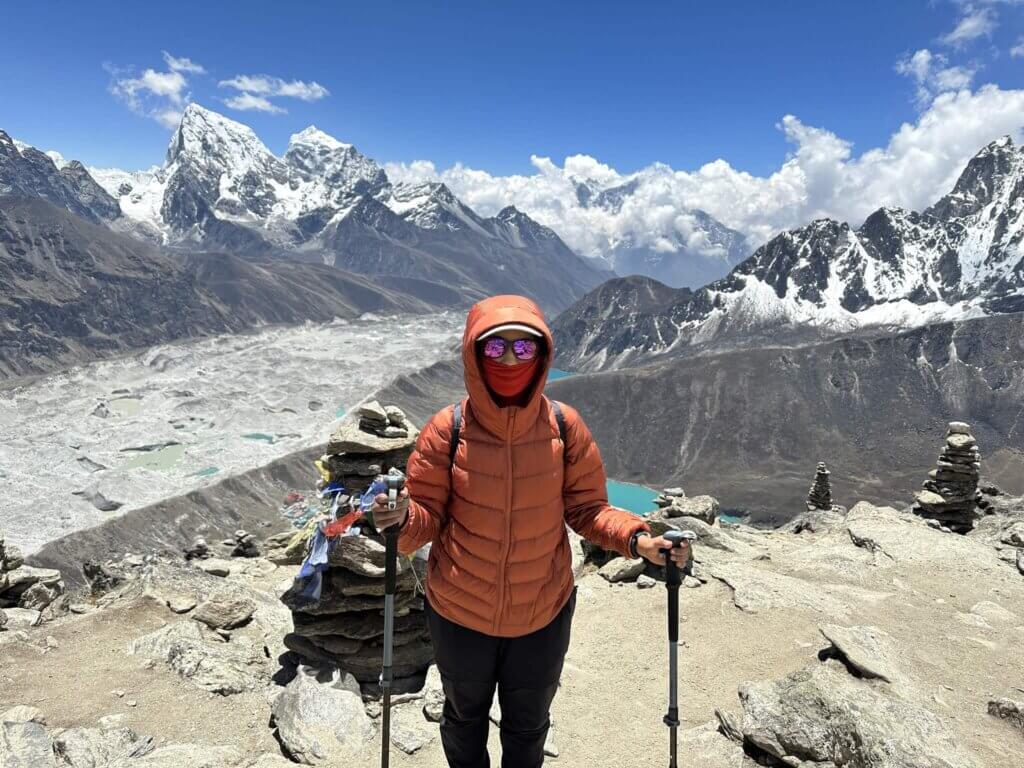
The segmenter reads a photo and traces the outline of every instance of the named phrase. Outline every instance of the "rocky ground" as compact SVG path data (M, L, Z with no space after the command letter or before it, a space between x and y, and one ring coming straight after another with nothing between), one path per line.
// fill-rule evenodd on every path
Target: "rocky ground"
M1024 499L999 496L973 533L963 536L938 530L905 509L857 504L848 513L830 511L797 533L708 522L711 506L693 498L659 511L660 525L688 526L700 533L694 577L681 592L681 763L706 768L742 768L760 764L806 768L1006 768L1020 764L1024 744L1024 656ZM291 628L289 611L279 600L297 568L258 557L186 561L166 554L136 556L104 567L115 583L71 597L74 612L31 626L29 611L9 609L0 651L0 765L14 766L226 767L290 765L284 751L309 763L359 768L379 765L379 704L362 699L345 675L293 667L281 639ZM573 638L553 713L552 764L639 768L667 760L665 588L631 564L613 560L601 567L580 564ZM434 673L423 691L396 704L393 766L445 766L434 718L440 705ZM499 755L497 728L491 728L492 757Z

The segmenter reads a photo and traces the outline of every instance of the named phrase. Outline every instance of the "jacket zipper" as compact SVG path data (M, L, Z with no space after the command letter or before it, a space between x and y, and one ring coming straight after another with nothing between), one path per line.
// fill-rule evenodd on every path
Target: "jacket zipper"
M505 594L506 570L510 547L513 479L512 474L512 441L514 432L515 408L510 408L511 414L506 440L507 468L506 482L505 525L505 534L502 549L501 559L498 572L499 582L498 604L492 628L493 633L497 631L497 626L501 618Z

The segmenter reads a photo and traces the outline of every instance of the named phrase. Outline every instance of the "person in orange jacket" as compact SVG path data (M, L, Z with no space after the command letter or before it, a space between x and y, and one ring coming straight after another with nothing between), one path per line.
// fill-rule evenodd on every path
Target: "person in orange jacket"
M608 504L604 466L597 446L577 410L561 405L566 439L563 446L554 407L543 393L554 352L552 335L538 306L526 297L500 294L480 301L469 310L461 345L467 398L462 400L458 444L452 448L454 405L440 410L425 424L407 465L407 481L395 511L387 510L386 497L378 495L372 511L379 530L401 523L398 550L406 555L431 541L424 608L446 699L440 726L443 750L451 768L488 768L488 715L496 686L501 712L502 768L532 768L543 765L543 748L550 723L549 713L567 652L576 594L566 525L602 548L664 565L667 540L653 536L643 518ZM688 547L672 550L673 559L682 567L690 557Z

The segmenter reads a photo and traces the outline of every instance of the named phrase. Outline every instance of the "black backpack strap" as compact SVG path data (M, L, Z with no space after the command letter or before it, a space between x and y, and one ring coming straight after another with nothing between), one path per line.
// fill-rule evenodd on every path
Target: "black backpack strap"
M559 435L564 447L567 446L565 421L560 402L554 400L550 400L550 403L555 415L559 431Z
M450 443L450 463L453 464L458 445L461 427L462 415L461 401L454 404L453 409L453 420Z

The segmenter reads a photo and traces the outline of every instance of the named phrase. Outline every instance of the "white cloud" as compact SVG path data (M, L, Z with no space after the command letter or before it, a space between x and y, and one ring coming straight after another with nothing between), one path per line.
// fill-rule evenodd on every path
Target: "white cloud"
M1024 57L1024 37L1019 38L1017 44L1010 49L1010 55L1015 58Z
M172 128L177 125L184 105L189 99L187 74L201 74L206 71L201 65L186 58L177 58L164 50L163 57L168 67L168 71L158 71L148 67L138 76L128 76L128 72L107 65L103 66L111 75L113 79L109 87L110 92L117 98L121 100L135 113L155 120L166 127Z
M916 84L916 100L919 107L927 107L936 95L944 92L969 88L977 71L974 66L948 66L948 59L942 53L934 53L927 49L921 49L897 62L895 68L898 73L912 78Z
M165 50L162 54L165 61L170 70L177 72L184 72L194 74L206 74L205 68L199 64L185 57L179 58L173 56Z
M560 234L573 249L588 255L600 255L625 237L657 249L674 240L701 246L703 238L689 212L699 208L759 243L782 231L826 215L858 226L868 214L883 205L922 210L950 190L968 160L988 142L1008 133L1020 142L1024 123L1024 90L1004 90L988 84L974 92L964 89L942 93L933 99L913 123L903 123L884 146L868 149L855 157L852 143L826 129L807 125L794 116L787 115L777 125L794 148L777 169L764 177L733 168L725 159L716 159L693 171L681 171L656 163L634 174L624 174L590 156L578 155L565 159L561 166L547 157L532 156L533 174L498 176L459 164L441 171L429 160L387 164L385 168L392 181L441 180L482 215L492 215L511 203ZM576 186L589 178L599 190L635 180L637 187L616 212L579 204Z
M285 113L286 109L276 106L264 97L252 94L253 93L244 92L223 101L230 108L242 111L260 111L274 114Z
M122 96L130 104L138 102L141 97L148 93L155 96L164 97L176 104L181 104L183 97L183 92L187 85L187 80L178 71L158 72L152 69L146 69L141 76L134 78L125 78L114 81L115 94Z
M330 94L325 87L314 81L308 82L298 80L286 81L280 78L267 75L237 75L233 78L219 81L218 86L222 88L229 88L241 92L236 96L226 99L224 103L230 107L241 110L257 110L269 113L283 113L287 111L271 102L269 98L278 97L296 98L305 101L316 101Z
M963 14L959 20L956 27L949 33L941 38L941 42L956 47L962 46L981 37L990 37L996 26L996 14L992 8L980 5L968 4L964 7Z

